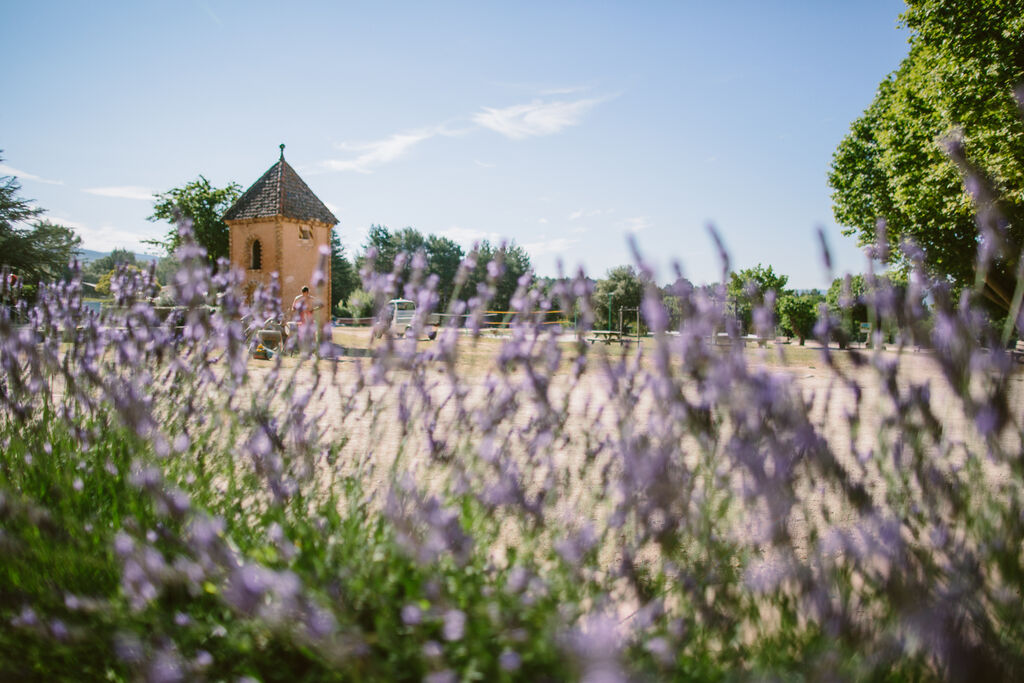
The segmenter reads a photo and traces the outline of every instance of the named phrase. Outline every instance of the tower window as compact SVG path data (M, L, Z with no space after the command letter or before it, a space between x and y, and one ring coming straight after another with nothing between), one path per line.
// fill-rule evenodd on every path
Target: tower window
M251 260L250 269L255 270L261 270L262 252L261 244L259 240L254 240L251 247Z
M312 231L310 227L304 226L299 226L299 236L300 240L312 240Z

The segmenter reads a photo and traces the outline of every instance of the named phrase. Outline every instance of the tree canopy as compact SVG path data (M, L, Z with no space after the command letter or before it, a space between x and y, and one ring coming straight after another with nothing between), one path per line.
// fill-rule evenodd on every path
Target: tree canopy
M241 194L241 186L233 182L222 188L215 187L201 174L198 179L190 182L183 186L155 195L156 203L149 221L168 221L172 224L164 240L153 240L152 243L162 248L169 254L173 253L181 243L181 237L178 231L177 222L179 215L192 220L194 235L197 243L206 249L208 263L213 264L220 258L229 258L229 229L222 216Z
M20 184L14 176L2 176L0 180L0 265L9 267L26 282L32 285L60 278L67 274L69 262L79 250L81 240L70 228L38 219L44 212L26 199L19 196ZM31 225L24 225L31 220Z
M899 247L908 237L920 248L927 271L963 287L978 282L988 301L1007 309L1015 286L1016 257L1024 244L1024 126L1014 92L1024 96L1024 0L909 0L901 21L911 30L910 51L897 70L881 83L875 97L835 152L829 177L836 220L864 246L876 243L879 221L884 219L887 248L879 256L905 271L912 257ZM976 215L998 210L1003 255L980 273L975 270L981 237ZM975 174L970 184L991 185L991 197L969 195L962 178L965 172Z
M754 308L763 304L765 297L770 290L776 294L776 302L786 292L785 287L788 281L788 276L775 273L772 266L765 267L759 264L753 268L731 272L726 288L726 292L729 303L743 330L750 330L752 323L752 315ZM773 307L773 315L777 311Z
M627 309L640 307L644 293L644 282L640 273L633 266L625 265L613 268L607 272L605 279L598 281L594 296L595 318L594 327L609 325L611 329L618 329L620 308ZM623 313L623 324L634 319L633 315Z
M508 310L520 277L533 269L528 253L517 244L495 245L484 239L471 253L476 264L460 287L455 284L460 265L468 256L457 243L447 237L435 235L424 235L410 226L394 232L384 225L372 225L363 246L365 251L375 250L374 270L380 273L389 273L393 271L396 258L401 254L408 256L398 274L400 285L409 282L412 276L412 256L421 251L425 258L424 272L428 276L436 276L440 310L446 310L454 299L466 300L477 294L479 285L492 281L494 288L494 295L489 306L497 310ZM487 270L490 262L500 263L500 275L496 278ZM361 264L365 256L358 259Z
M796 336L801 346L813 333L813 329L817 319L819 305L822 299L820 294L813 292L800 294L788 293L780 298L777 305L779 325L782 330L791 336Z

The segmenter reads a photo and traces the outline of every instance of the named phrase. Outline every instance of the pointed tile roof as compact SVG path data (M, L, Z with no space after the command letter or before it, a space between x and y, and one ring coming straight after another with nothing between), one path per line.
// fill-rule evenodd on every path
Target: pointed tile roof
M224 220L237 220L270 218L278 216L304 221L317 221L335 226L339 221L324 204L320 201L283 157L283 145L281 145L281 156L278 162L265 172L228 210L224 215Z

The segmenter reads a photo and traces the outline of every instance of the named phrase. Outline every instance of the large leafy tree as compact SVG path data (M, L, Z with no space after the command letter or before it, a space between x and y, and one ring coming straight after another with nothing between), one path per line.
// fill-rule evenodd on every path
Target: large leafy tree
M909 53L897 70L881 83L873 101L835 152L829 177L837 221L864 246L876 243L879 221L884 219L888 243L879 255L900 269L908 268L911 256L899 246L908 237L921 249L925 268L961 287L977 284L985 297L997 307L1008 308L1016 283L1014 274L1024 237L1024 123L1013 92L1024 84L1024 0L909 0L902 21L911 30ZM1002 241L1001 257L980 271L976 268L978 245L983 238ZM970 197L963 181L964 172L972 175L970 186L991 186L992 192ZM988 234L979 231L978 216L996 217Z
M778 301L786 292L785 287L788 281L788 276L775 273L772 266L765 267L759 264L757 266L731 273L726 288L727 299L729 304L744 330L749 330L752 323L752 314L755 307L763 305L766 296L770 291L776 294L776 307ZM773 308L773 314L777 314L777 309Z
M823 298L818 292L810 292L801 294L787 293L779 299L777 306L779 325L784 332L791 336L796 336L799 341L799 345L803 346L806 339L811 337L817 318L819 305Z
M438 277L437 289L440 299L440 308L443 310L447 309L451 300L455 284L455 279L460 265L465 255L463 249L455 242L449 238L433 235L428 235L426 243L426 248L429 272Z
M171 226L164 240L155 240L150 242L162 248L169 254L174 252L181 243L177 223L179 216L191 219L195 238L198 244L206 249L208 263L213 264L220 258L229 258L229 229L222 216L241 194L241 186L233 182L222 188L215 187L201 174L198 179L183 186L155 195L154 213L148 219L152 221L169 221Z
M868 305L869 290L866 278L862 275L849 275L844 278L835 278L825 296L829 312L840 318L847 335L851 337L855 334L857 325L868 321Z
M645 283L637 269L628 264L610 269L604 279L598 281L593 299L596 319L595 326L610 325L613 330L619 326L619 309L632 309L640 306L644 295ZM623 313L623 324L634 319L634 314Z
M462 293L466 300L477 293L478 284L493 279L494 295L490 303L491 310L504 311L510 310L511 300L517 289L519 280L525 274L532 271L531 259L525 250L514 242L506 244L495 245L484 239L476 248L476 267ZM493 263L499 264L496 279L490 276L488 264Z
M409 282L412 275L413 255L421 251L425 258L425 275L438 277L437 289L440 310L445 310L455 298L467 300L477 294L478 286L493 280L494 296L489 304L493 310L507 310L518 285L519 278L532 270L532 263L527 252L515 243L495 245L485 239L472 250L477 265L457 292L455 282L459 267L466 255L461 246L447 237L423 234L410 226L394 232L384 225L372 225L363 246L366 252L372 249L377 255L372 265L377 273L389 273L393 271L396 257L402 254L406 256L403 267L398 274L400 285ZM487 270L490 262L500 263L500 275L496 278ZM364 255L356 260L361 267L365 261Z
M434 235L424 235L410 226L398 231L392 231L383 225L372 225L364 245L365 250L374 249L377 255L373 265L377 272L385 273L393 271L395 258L401 253L407 256L401 275L403 283L408 281L412 273L412 254L422 251L426 258L425 274L438 276L437 289L440 308L445 310L454 296L455 280L460 265L465 255L463 249L454 241L446 237Z
M81 243L80 238L69 228L39 219L44 211L20 196L20 184L14 176L2 176L0 180L0 265L8 267L25 281L33 285L65 276L68 272L68 264L78 251Z

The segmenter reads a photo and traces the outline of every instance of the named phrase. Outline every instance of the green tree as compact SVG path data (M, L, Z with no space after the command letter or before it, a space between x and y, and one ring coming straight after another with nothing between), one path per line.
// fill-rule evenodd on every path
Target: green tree
M875 244L879 219L886 221L887 248L879 255L905 272L911 259L898 245L908 237L923 251L923 264L932 275L945 277L961 287L977 283L983 295L996 307L1007 309L1015 287L1016 260L1024 243L1024 124L1012 93L1024 83L1024 1L910 0L901 20L911 30L909 54L894 73L881 83L874 100L835 151L830 176L836 220L863 245ZM1001 257L980 273L975 272L977 248L982 237L975 216L995 217L995 210L1004 222L988 237L1001 232L1005 242ZM963 170L973 167L992 189L991 196L978 195L974 205L961 180Z
M671 330L679 327L683 320L695 314L692 295L695 290L694 285L686 277L678 277L674 282L660 289L661 299L667 315L667 329Z
M783 331L789 336L798 336L799 345L803 346L806 339L812 336L815 323L817 319L819 305L823 299L820 293L813 292L803 294L787 293L780 298L777 305L779 324Z
M45 212L30 201L19 196L20 184L14 176L2 176L0 180L0 266L7 266L27 284L34 286L40 283L66 277L69 273L69 263L79 250L81 241L72 229L37 218ZM31 225L23 225L32 220Z
M241 187L233 182L222 188L216 188L201 174L198 179L183 186L155 195L156 202L153 213L147 220L171 222L171 226L164 240L151 240L150 243L160 247L168 254L172 254L182 242L178 231L177 222L179 215L192 220L193 232L197 243L206 249L208 263L213 264L220 258L229 258L229 229L222 216L241 194Z
M347 257L337 232L332 230L331 237L331 302L330 307L332 311L341 302L345 301L349 296L360 284L358 275L352 263Z
M111 286L113 279L119 275L129 276L141 274L142 270L138 265L125 263L121 263L111 269L99 278L95 288L96 293L103 296L109 296L111 293ZM157 287L161 284L158 278L155 283Z
M110 253L95 259L83 267L83 279L92 281L96 281L105 274L122 264L139 266L140 262L134 252L121 248L115 248Z
M837 340L841 348L845 348L850 340L858 338L860 324L868 321L868 314L867 301L868 289L864 276L858 274L834 279L825 297L829 313L839 320L840 331Z
M451 239L433 235L427 236L426 247L428 262L428 271L438 277L437 291L440 297L439 306L441 310L446 310L452 299L456 274L465 255L463 249Z
M375 271L381 273L389 273L393 271L396 257L400 254L406 254L407 258L400 276L400 284L408 282L412 275L412 256L421 250L426 257L425 276L437 275L437 291L439 298L439 307L443 310L447 308L454 295L455 278L461 263L465 255L463 249L451 239L434 235L424 235L410 226L394 232L382 225L372 225L364 245L364 253L372 248L377 254L374 264ZM356 261L361 265L363 257Z
M730 277L726 289L727 300L740 324L741 330L745 332L750 330L752 323L752 315L755 307L763 305L769 291L775 292L776 306L778 301L786 292L785 287L788 281L788 276L774 273L772 266L764 267L759 263L756 267L730 273ZM773 310L773 314L777 318L777 306Z
M370 228L362 250L364 254L368 253L371 249L375 251L374 268L376 272L383 273L391 272L398 252L397 242L391 232L386 226L374 224ZM362 258L358 264L362 266Z
M14 176L1 176L0 181L0 232L1 239L14 229L15 224L25 222L38 217L43 213L42 209L33 205L31 201L17 196L21 189L20 184ZM3 161L2 150L0 151L0 161ZM8 250L4 250L5 255Z
M522 276L532 271L531 259L525 250L515 242L499 246L494 255L502 263L502 273L495 286L495 295L492 305L496 310L511 310L511 300L519 285L519 281Z
M635 308L639 307L643 299L645 283L638 272L633 266L623 265L614 268L608 271L605 278L598 281L594 295L595 327L610 325L611 329L617 329L619 322L619 314L620 308ZM623 318L624 325L632 317L624 313Z
M372 225L364 245L364 253L368 253L371 249L375 251L374 270L379 273L390 273L394 270L397 257L402 253L406 256L404 264L399 274L399 294L401 295L401 288L410 281L412 274L412 256L419 251L426 252L427 240L420 232L410 226L394 232L382 225Z
M491 310L506 311L510 310L512 298L517 288L520 277L532 270L532 264L527 251L514 243L495 245L487 240L482 240L470 254L475 256L476 267L459 293L461 299L468 300L477 294L480 285L493 280L494 294L489 305ZM489 263L496 263L499 268L499 275L494 279L489 268Z
M895 300L904 301L906 297L907 280L899 273L889 273L875 276L874 285L870 284L866 276L858 274L834 279L825 297L829 313L840 321L841 334L838 340L843 348L847 341L857 339L860 334L860 324L871 321L871 304L878 298L879 290L891 289ZM898 310L896 320L886 320L885 336L893 336L899 327L907 322ZM920 306L924 306L924 301L919 301Z

